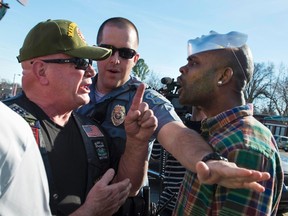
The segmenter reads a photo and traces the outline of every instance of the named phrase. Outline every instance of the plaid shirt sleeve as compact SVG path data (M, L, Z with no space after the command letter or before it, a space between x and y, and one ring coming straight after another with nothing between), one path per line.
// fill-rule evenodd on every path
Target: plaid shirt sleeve
M270 131L252 117L244 117L242 120L229 126L228 134L221 134L221 141L214 146L221 154L227 157L229 161L237 164L237 166L269 173L271 177L270 179L259 183L264 186L265 190L262 194L254 191L246 189L229 189L219 186L217 188L215 195L214 209L217 209L219 215L239 215L240 212L243 215L251 215L255 216L266 215L276 215L278 204L281 196L283 177L280 158ZM217 135L213 137L217 139Z
M265 187L265 192L260 193L247 189L231 189L218 185L210 185L200 184L195 173L187 171L183 180L177 202L174 210L173 215L198 215L225 216L230 215L237 216L248 215L257 216L276 215L282 190L283 182L283 172L281 166L281 160L272 135L269 129L256 120L252 115L252 109L247 106L241 106L220 114L203 122L202 123L202 135L214 149L231 162L235 163L240 167L256 170L269 173L271 177L268 181L258 182Z
M277 199L279 198L279 188L282 185L277 185L277 179L282 178L280 173L275 172L280 169L275 162L277 161L277 152L271 155L271 157L267 157L256 150L254 151L250 149L238 149L229 153L230 157L232 156L234 158L229 158L230 161L234 161L238 166L257 170L269 172L271 176L270 180L260 182L265 188L265 192L261 193L246 189L228 189L220 186L216 189L214 206L215 207L211 209L219 210L217 215L250 215L256 216L267 215L276 215L276 206L273 206L273 203L277 203ZM226 199L224 203L220 203L222 199Z

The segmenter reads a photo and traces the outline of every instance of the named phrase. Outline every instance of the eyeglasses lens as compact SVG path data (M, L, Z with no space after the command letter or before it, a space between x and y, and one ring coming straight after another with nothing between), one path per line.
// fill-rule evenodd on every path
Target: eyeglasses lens
M42 60L43 62L50 63L63 64L68 63L72 63L76 65L75 69L88 70L86 69L90 66L88 65L92 65L92 59L75 58L70 58L72 59L48 59ZM33 62L32 60L31 65Z
M74 62L73 63L77 66L74 68L78 69L82 69L85 70L90 66L88 65L92 65L92 59L86 59L76 58Z
M136 51L132 49L128 48L117 48L112 45L102 44L98 46L105 48L112 49L112 55L114 55L117 51L119 52L119 56L124 59L129 59L133 58L136 54Z

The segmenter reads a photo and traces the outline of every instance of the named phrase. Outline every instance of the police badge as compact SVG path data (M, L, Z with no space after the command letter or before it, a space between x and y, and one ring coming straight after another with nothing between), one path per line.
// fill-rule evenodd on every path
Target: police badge
M118 126L124 122L126 113L125 108L125 107L120 105L116 105L113 110L111 115L111 119L114 125L114 126Z

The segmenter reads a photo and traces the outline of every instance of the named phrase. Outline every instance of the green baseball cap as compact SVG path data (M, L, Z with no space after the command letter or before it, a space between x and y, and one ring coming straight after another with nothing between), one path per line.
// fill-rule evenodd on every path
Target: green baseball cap
M17 57L18 61L20 62L34 58L53 54L62 53L67 54L74 57L91 59L96 60L102 60L108 58L111 54L111 50L94 46L89 46L86 42L84 37L78 27L77 24L68 20L54 20L48 19L47 21L41 22L31 29L25 39L22 47L19 52L20 53Z

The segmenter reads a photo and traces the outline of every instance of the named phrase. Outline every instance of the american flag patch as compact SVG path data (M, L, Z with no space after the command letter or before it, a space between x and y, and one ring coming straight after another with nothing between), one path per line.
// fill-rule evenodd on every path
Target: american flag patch
M93 125L82 125L82 127L88 137L102 137L104 136L97 126Z

